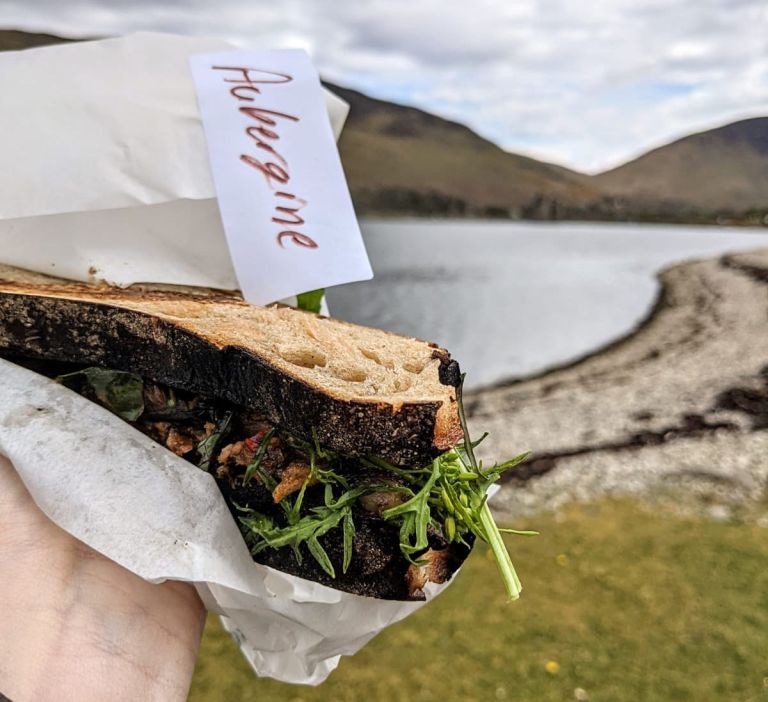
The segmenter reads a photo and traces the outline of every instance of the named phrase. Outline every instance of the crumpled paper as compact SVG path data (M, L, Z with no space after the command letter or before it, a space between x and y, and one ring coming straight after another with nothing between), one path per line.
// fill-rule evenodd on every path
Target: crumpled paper
M0 169L0 259L6 264L79 281L102 280L121 287L142 281L235 290L238 286L219 212L202 123L188 58L191 54L215 52L235 48L222 40L144 32L117 38L0 53L0 148L6 168ZM348 112L348 104L326 90L326 105L337 140Z
M40 508L56 524L86 544L150 582L158 583L169 579L193 583L210 612L218 613L256 673L290 683L319 684L335 669L341 656L353 654L385 627L413 613L425 603L385 601L348 594L254 563L212 476L171 453L100 406L42 376L0 358L0 458L7 456ZM429 601L447 585L428 585L425 592Z
M6 264L76 280L103 280L120 286L140 282L237 289L237 283L222 228L187 56L230 48L223 41L143 32L123 38L0 54L0 90L4 107L0 123L0 151L12 168L0 169L0 260ZM418 609L422 603L383 601L346 594L254 563L212 477L155 443L107 411L42 376L0 359L0 458L7 456L39 506L57 525L151 583L171 579L193 583L208 609L219 614L257 674L295 683L318 684L336 667L340 656L354 653L379 631ZM326 92L327 106L336 137L346 117L347 104ZM443 587L428 587L428 599Z

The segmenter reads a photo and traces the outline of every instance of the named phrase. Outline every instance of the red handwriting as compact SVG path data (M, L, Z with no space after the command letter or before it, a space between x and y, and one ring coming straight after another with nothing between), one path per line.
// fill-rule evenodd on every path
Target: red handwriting
M288 239L295 244L307 248L318 248L318 244L310 237L299 232L288 230L283 230L277 235L277 239L280 246L284 248L283 239Z
M275 215L271 220L274 224L291 228L281 229L276 236L277 245L285 249L285 241L304 248L318 248L318 244L308 235L298 230L306 223L299 211L307 204L306 200L285 189L277 189L290 185L291 177L290 165L284 155L278 150L276 142L280 140L279 130L281 123L301 121L298 116L250 104L238 106L239 113L250 121L244 132L257 153L244 153L240 155L240 161L262 175L275 197L291 201L291 206L284 204L275 204ZM239 102L253 103L262 93L262 86L290 83L294 79L288 74L255 68L238 66L212 66L213 70L226 72L222 82L233 84L228 93Z
M281 184L285 184L289 182L290 178L287 170L281 166L272 162L265 163L260 161L252 156L247 154L241 154L240 160L263 174L270 188L274 188L273 180Z
M301 198L297 198L294 194L282 191L278 191L274 195L288 200L295 201L296 205L291 207L283 205L276 206L275 210L282 216L276 216L272 218L273 222L281 225L294 226L301 226L306 222L298 212L308 203ZM284 247L283 239L288 239L296 245L308 248L318 248L317 243L311 238L300 232L292 230L282 230L277 237L280 247Z

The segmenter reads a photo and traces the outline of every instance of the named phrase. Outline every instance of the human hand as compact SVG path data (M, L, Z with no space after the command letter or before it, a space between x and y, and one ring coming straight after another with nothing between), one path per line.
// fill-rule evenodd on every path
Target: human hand
M49 520L35 504L14 468L0 455L0 650L0 691L14 702L134 700L171 702L186 699L205 619L205 610L192 585L169 581L160 585L150 584L71 536Z

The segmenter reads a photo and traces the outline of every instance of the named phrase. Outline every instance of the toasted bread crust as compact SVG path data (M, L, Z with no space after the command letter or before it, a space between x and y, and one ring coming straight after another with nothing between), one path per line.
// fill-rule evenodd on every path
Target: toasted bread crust
M377 330L362 330L373 343L410 349L409 343L424 359L431 359L420 373L433 373L435 378L419 378L425 391L377 396L369 391L363 396L354 394L354 383L329 388L323 384L324 376L301 367L295 369L282 358L268 354L258 344L237 343L241 336L246 340L251 314L263 315L274 309L274 315L289 316L291 323L315 319L324 334L328 325L342 336L361 335L361 327L297 311L253 307L227 293L191 294L187 291L135 289L123 290L77 284L30 282L1 270L7 280L0 283L0 353L91 364L134 372L165 384L224 399L257 410L288 431L309 440L315 431L320 444L349 456L373 454L400 465L424 465L461 439L455 389L459 379L458 367L445 349ZM221 326L211 327L210 319L221 320Z

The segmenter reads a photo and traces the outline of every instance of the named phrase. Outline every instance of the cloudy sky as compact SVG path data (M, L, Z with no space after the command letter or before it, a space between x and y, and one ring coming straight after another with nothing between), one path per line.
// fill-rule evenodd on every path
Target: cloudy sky
M218 36L245 46L296 46L308 49L324 77L379 97L414 105L460 121L506 148L592 172L611 167L648 148L688 133L745 117L768 115L768 0L473 0L469 3L446 0L281 0L269 3L257 0L0 0L0 26L80 36L118 34L141 29Z

